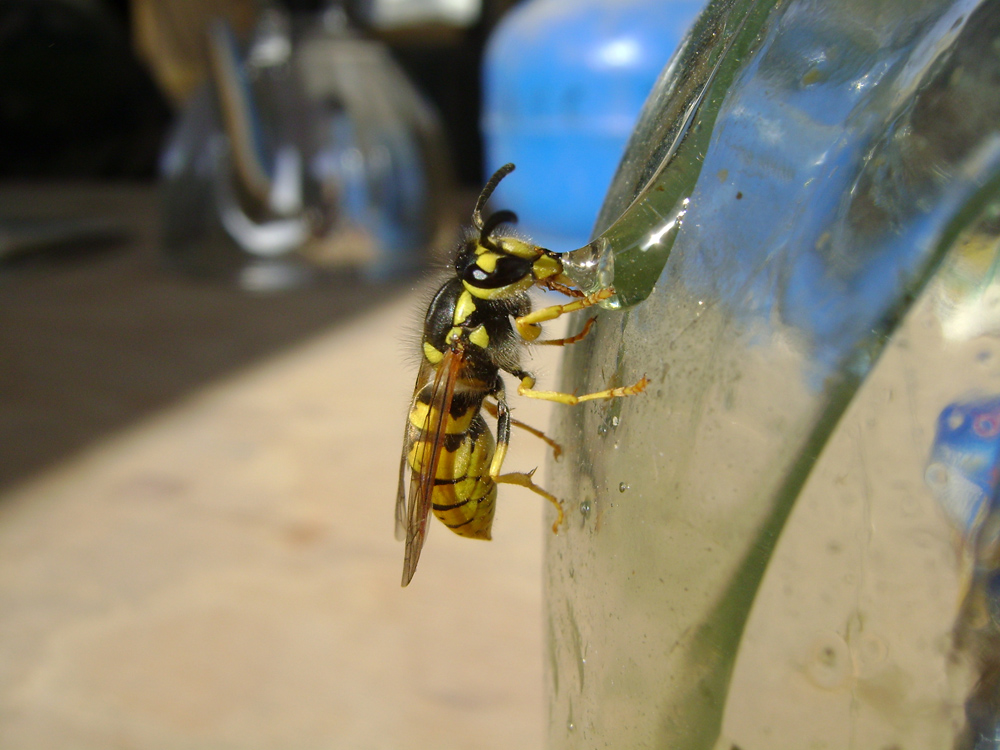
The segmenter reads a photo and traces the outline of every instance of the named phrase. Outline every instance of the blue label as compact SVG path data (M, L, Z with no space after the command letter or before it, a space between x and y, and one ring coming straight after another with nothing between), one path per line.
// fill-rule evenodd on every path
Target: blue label
M995 495L1000 475L1000 397L952 404L939 415L932 455L925 474L926 480L937 500L953 522L967 536L974 532Z

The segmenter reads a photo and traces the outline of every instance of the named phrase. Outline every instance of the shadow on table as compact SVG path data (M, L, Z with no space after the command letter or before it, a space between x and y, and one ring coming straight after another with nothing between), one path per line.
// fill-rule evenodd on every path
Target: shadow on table
M0 185L0 216L7 218L70 218L109 228L104 241L61 242L36 254L25 254L0 267L0 443L3 447L0 475L1 490L98 439L160 409L200 386L333 326L342 325L409 288L411 282L371 286L352 278L349 283L321 285L265 294L251 294L237 288L188 278L165 269L159 252L155 188L150 185Z

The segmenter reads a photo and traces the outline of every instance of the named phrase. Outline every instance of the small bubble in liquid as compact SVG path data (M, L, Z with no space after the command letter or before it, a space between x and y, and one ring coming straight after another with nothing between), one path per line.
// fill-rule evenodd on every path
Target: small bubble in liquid
M575 729L575 724L571 721L567 723L567 730L570 731L574 731Z
M617 427L619 424L620 420L618 416L613 416L611 421L612 425L612 426Z
M620 493L624 493L630 488L628 484L624 482L621 482L618 487Z
M591 510L591 504L589 499L581 502L580 507L580 512L585 518L588 517Z

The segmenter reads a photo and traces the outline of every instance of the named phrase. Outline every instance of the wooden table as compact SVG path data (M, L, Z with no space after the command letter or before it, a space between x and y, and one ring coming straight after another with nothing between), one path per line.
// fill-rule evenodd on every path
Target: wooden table
M129 240L108 250L23 261L0 276L0 343L4 352L0 394L0 432L4 447L0 509L0 748L118 748L385 748L533 748L542 746L543 720L541 579L542 505L532 494L508 487L502 494L491 544L459 539L435 523L412 586L399 589L403 549L392 537L392 513L403 423L414 371L406 361L418 297L409 284L372 288L318 288L261 297L169 274L157 262L154 197L147 187L2 189L0 213L107 215L123 221ZM534 438L518 435L507 464L524 470L545 462ZM545 426L546 405L518 403L517 417Z

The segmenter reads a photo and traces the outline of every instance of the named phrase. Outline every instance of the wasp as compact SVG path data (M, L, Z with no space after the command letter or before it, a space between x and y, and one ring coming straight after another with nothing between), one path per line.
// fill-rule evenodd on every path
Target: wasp
M649 381L644 377L633 385L579 395L535 389L535 377L520 366L520 354L525 344L569 345L584 338L595 321L592 317L575 337L540 341L541 323L593 305L613 295L613 289L603 289L588 295L574 286L556 253L497 230L518 220L513 211L501 210L483 220L482 212L494 189L515 167L507 163L492 176L478 198L472 217L474 227L457 246L452 275L435 293L426 312L422 338L422 356L405 431L396 504L396 537L406 541L402 585L406 587L413 577L427 533L430 512L460 536L490 540L499 483L516 484L531 490L551 502L559 514L552 528L555 533L564 518L561 501L532 481L533 472L501 473L513 425L527 429L548 442L558 453L558 446L541 433L511 418L502 373L508 373L519 381L518 395L572 405L588 401L630 396L644 390ZM534 286L562 293L574 301L532 311L528 290ZM497 436L493 435L483 415L484 409L497 419Z

